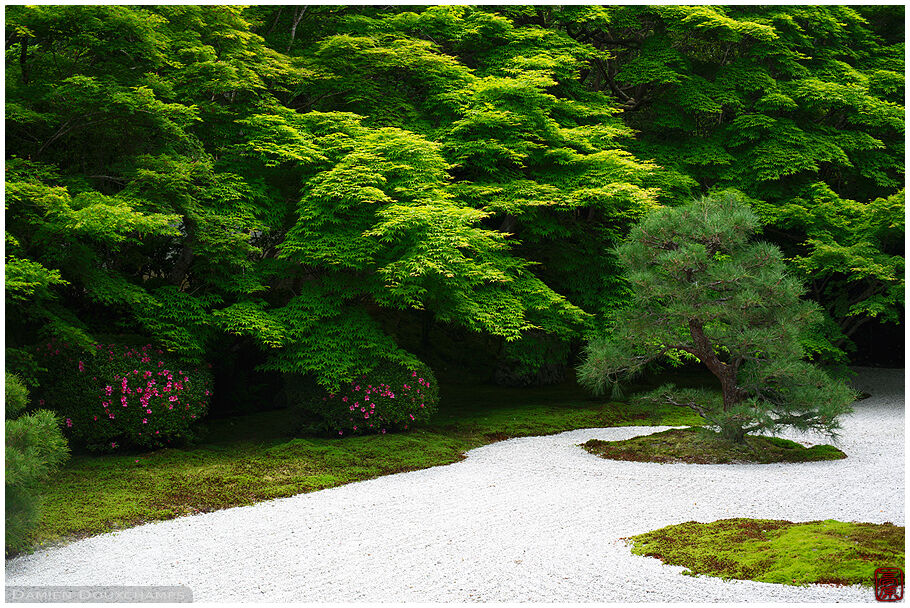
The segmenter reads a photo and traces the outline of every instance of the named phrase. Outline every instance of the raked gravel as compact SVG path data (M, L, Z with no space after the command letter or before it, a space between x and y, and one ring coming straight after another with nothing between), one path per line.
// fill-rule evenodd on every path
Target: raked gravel
M590 438L613 440L656 432L670 427L635 427L582 429L551 436L512 439L472 450L464 461L267 502L151 524L87 539L10 560L6 564L6 585L188 585L196 601L403 602L508 601L582 602L685 601L856 602L875 601L870 588L822 586L801 587L681 575L683 569L631 554L622 538L671 524L694 520L705 522L732 517L774 518L801 521L824 519L904 524L904 370L862 369L856 384L874 395L855 404L855 413L844 419L840 446L850 457L841 461L767 465L704 465L640 463L603 460L577 446ZM823 437L787 435L800 441L819 442Z

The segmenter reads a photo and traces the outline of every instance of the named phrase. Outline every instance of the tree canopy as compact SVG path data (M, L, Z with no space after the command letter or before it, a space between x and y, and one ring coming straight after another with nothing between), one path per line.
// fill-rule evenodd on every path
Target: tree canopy
M681 204L694 194L735 187L749 196L767 237L779 245L826 315L803 345L818 356L842 357L851 337L872 321L903 322L903 7L388 6L9 6L6 7L6 255L8 360L26 379L33 365L28 348L49 336L84 345L111 334L149 339L190 362L246 356L262 370L307 375L331 390L383 361L410 363L426 357L429 330L492 338L478 346L494 358L540 362L533 350L554 343L564 362L586 332L605 325L631 296L612 249L649 210Z

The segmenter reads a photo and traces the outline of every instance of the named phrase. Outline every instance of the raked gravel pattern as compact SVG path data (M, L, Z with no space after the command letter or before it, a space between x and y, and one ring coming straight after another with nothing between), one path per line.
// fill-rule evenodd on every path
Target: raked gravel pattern
M630 427L575 430L551 436L512 439L472 450L463 462L356 483L327 490L143 526L95 537L6 561L6 585L188 585L196 601L401 602L530 601L555 602L673 602L677 601L874 602L871 588L822 586L801 587L681 575L683 569L631 554L622 538L671 524L693 520L705 522L732 517L776 518L797 521L824 519L904 524L904 370L863 369L856 384L874 395L856 404L855 413L844 419L840 446L850 457L841 461L769 465L701 465L636 463L605 460L587 453L577 445L591 438L614 440L660 431L670 427ZM788 435L797 441L820 442L822 437Z

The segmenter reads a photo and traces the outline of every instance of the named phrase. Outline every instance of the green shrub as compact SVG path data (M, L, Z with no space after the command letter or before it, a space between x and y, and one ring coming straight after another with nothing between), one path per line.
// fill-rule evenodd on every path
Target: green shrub
M13 374L6 372L5 385L5 418L12 418L19 414L26 408L28 401L29 391L21 379Z
M5 555L25 550L29 547L40 513L40 490L42 486L67 456L67 444L58 426L58 419L46 409L20 415L28 403L28 391L20 379L6 372L5 384L6 396L6 417L18 415L15 419L7 418L5 422Z
M315 429L337 436L352 434L384 433L397 430L407 430L415 424L426 422L436 410L438 403L438 390L436 378L430 368L422 364L407 367L391 363L383 363L369 373L343 385L337 392L313 397L303 390L295 394L294 390L288 390L293 405L302 408L309 417L316 420Z
M95 353L83 353L60 343L52 342L38 350L48 371L42 380L40 405L45 406L60 414L64 420L65 432L75 443L92 451L111 451L126 447L152 449L194 439L192 426L206 414L212 392L211 374L207 368L190 369L181 365L161 350L151 346L95 345Z

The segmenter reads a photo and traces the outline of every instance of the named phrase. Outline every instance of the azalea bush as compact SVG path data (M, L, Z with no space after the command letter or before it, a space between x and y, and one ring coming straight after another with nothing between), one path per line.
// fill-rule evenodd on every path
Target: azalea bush
M37 348L38 357L47 371L42 377L39 405L57 412L63 419L64 431L71 441L92 451L112 451L127 447L151 449L188 441L194 437L192 426L206 415L212 391L212 379L208 367L192 369L181 365L162 350L149 345L134 347L114 344L94 346L94 353L87 353L54 341Z
M359 376L335 392L302 400L297 404L313 422L310 428L338 436L356 434L385 433L390 431L407 430L416 424L426 422L436 410L438 405L438 389L436 379L430 368L422 363L406 367L398 364L383 363L368 374Z

